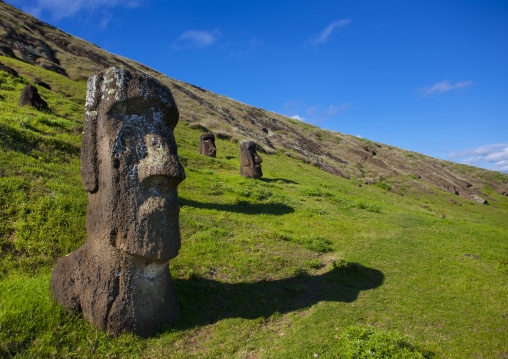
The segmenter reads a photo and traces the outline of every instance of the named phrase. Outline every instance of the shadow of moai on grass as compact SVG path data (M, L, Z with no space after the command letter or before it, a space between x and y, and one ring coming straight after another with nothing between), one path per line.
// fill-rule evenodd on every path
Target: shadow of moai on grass
M212 324L220 320L230 318L241 318L252 319L262 317L267 318L277 312L283 314L297 310L305 309L323 301L330 301L350 303L357 299L361 291L375 289L383 284L384 276L381 271L363 266L357 263L351 263L346 266L334 268L324 274L313 276L306 274L286 279L248 283L225 283L213 280L200 278L183 280L175 280L175 285L178 291L182 309L180 316L175 324L176 329L190 328L200 325Z
M51 283L52 294L58 303L70 311L81 312L86 320L113 335L129 332L148 337L164 324L174 322L179 309L167 262L178 255L181 246L177 186L185 177L184 170L179 161L173 131L178 121L179 113L169 88L148 76L119 69L115 67L89 77L81 152L81 172L83 186L88 193L87 215L86 220L87 240L84 245L58 261L52 274Z
M229 212L240 213L248 215L258 215L262 214L273 215L282 215L292 213L294 212L294 208L282 203L253 203L246 201L238 201L234 204L214 203L205 203L179 197L179 205L197 208Z

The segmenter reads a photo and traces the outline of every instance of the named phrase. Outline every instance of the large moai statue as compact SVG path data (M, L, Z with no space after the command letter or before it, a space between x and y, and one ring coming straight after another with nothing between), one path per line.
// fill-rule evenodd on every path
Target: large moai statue
M206 156L215 158L216 156L215 136L211 133L205 133L200 136L200 152L201 154Z
M160 326L174 321L178 312L178 305L167 261L178 255L181 244L179 225L179 208L177 200L177 186L186 176L179 160L173 131L178 121L179 114L170 90L151 77L113 67L89 78L86 102L81 153L81 170L83 187L89 192L86 219L87 239L85 244L57 262L51 277L51 290L56 301L70 311L82 311L85 319L114 336L127 331L142 336L150 336Z
M256 143L252 141L245 141L240 141L240 173L243 177L250 178L258 178L262 177L261 164L262 160L256 151Z

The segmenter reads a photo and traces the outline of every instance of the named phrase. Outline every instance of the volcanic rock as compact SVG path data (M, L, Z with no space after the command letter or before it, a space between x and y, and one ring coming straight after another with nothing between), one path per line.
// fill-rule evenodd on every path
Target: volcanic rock
M181 244L179 225L179 209L177 197L177 186L186 177L179 161L173 130L179 120L179 113L169 88L148 76L114 67L89 77L81 152L81 171L83 187L88 191L88 200L86 221L87 239L83 246L58 261L51 276L51 290L56 301L69 311L82 312L85 319L113 335L129 332L142 336L150 336L162 325L173 322L179 309L167 262L178 255Z
M18 102L18 106L30 106L39 109L47 108L48 104L41 98L38 92L37 88L32 85L26 85L23 89Z

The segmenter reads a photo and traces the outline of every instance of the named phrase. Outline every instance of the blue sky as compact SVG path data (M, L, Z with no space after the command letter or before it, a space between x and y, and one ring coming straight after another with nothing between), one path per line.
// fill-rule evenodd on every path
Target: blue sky
M445 159L491 169L508 172L508 0L476 1L389 1L279 1L107 0L6 0L11 4L73 35L92 42L106 50L143 63L167 75L257 107L299 119L318 126Z

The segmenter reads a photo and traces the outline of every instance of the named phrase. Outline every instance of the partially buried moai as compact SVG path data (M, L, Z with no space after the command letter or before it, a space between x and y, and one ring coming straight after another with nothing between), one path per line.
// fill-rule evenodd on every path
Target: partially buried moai
M247 141L243 140L245 141L240 141L240 173L243 177L250 178L258 178L262 177L261 164L262 160L256 151L256 143L252 141Z
M214 134L210 133L205 133L200 136L200 153L203 155L210 157L216 157L216 153L215 138Z
M117 335L123 332L131 332L141 336L150 336L160 326L174 321L178 312L178 305L167 261L178 255L181 244L179 225L179 208L177 198L177 186L185 177L184 170L179 161L173 131L178 121L179 114L170 90L151 77L113 67L89 78L86 102L81 153L81 170L83 187L89 192L86 219L87 239L85 244L57 262L51 277L52 293L57 302L70 311L82 311L85 319L111 334Z

